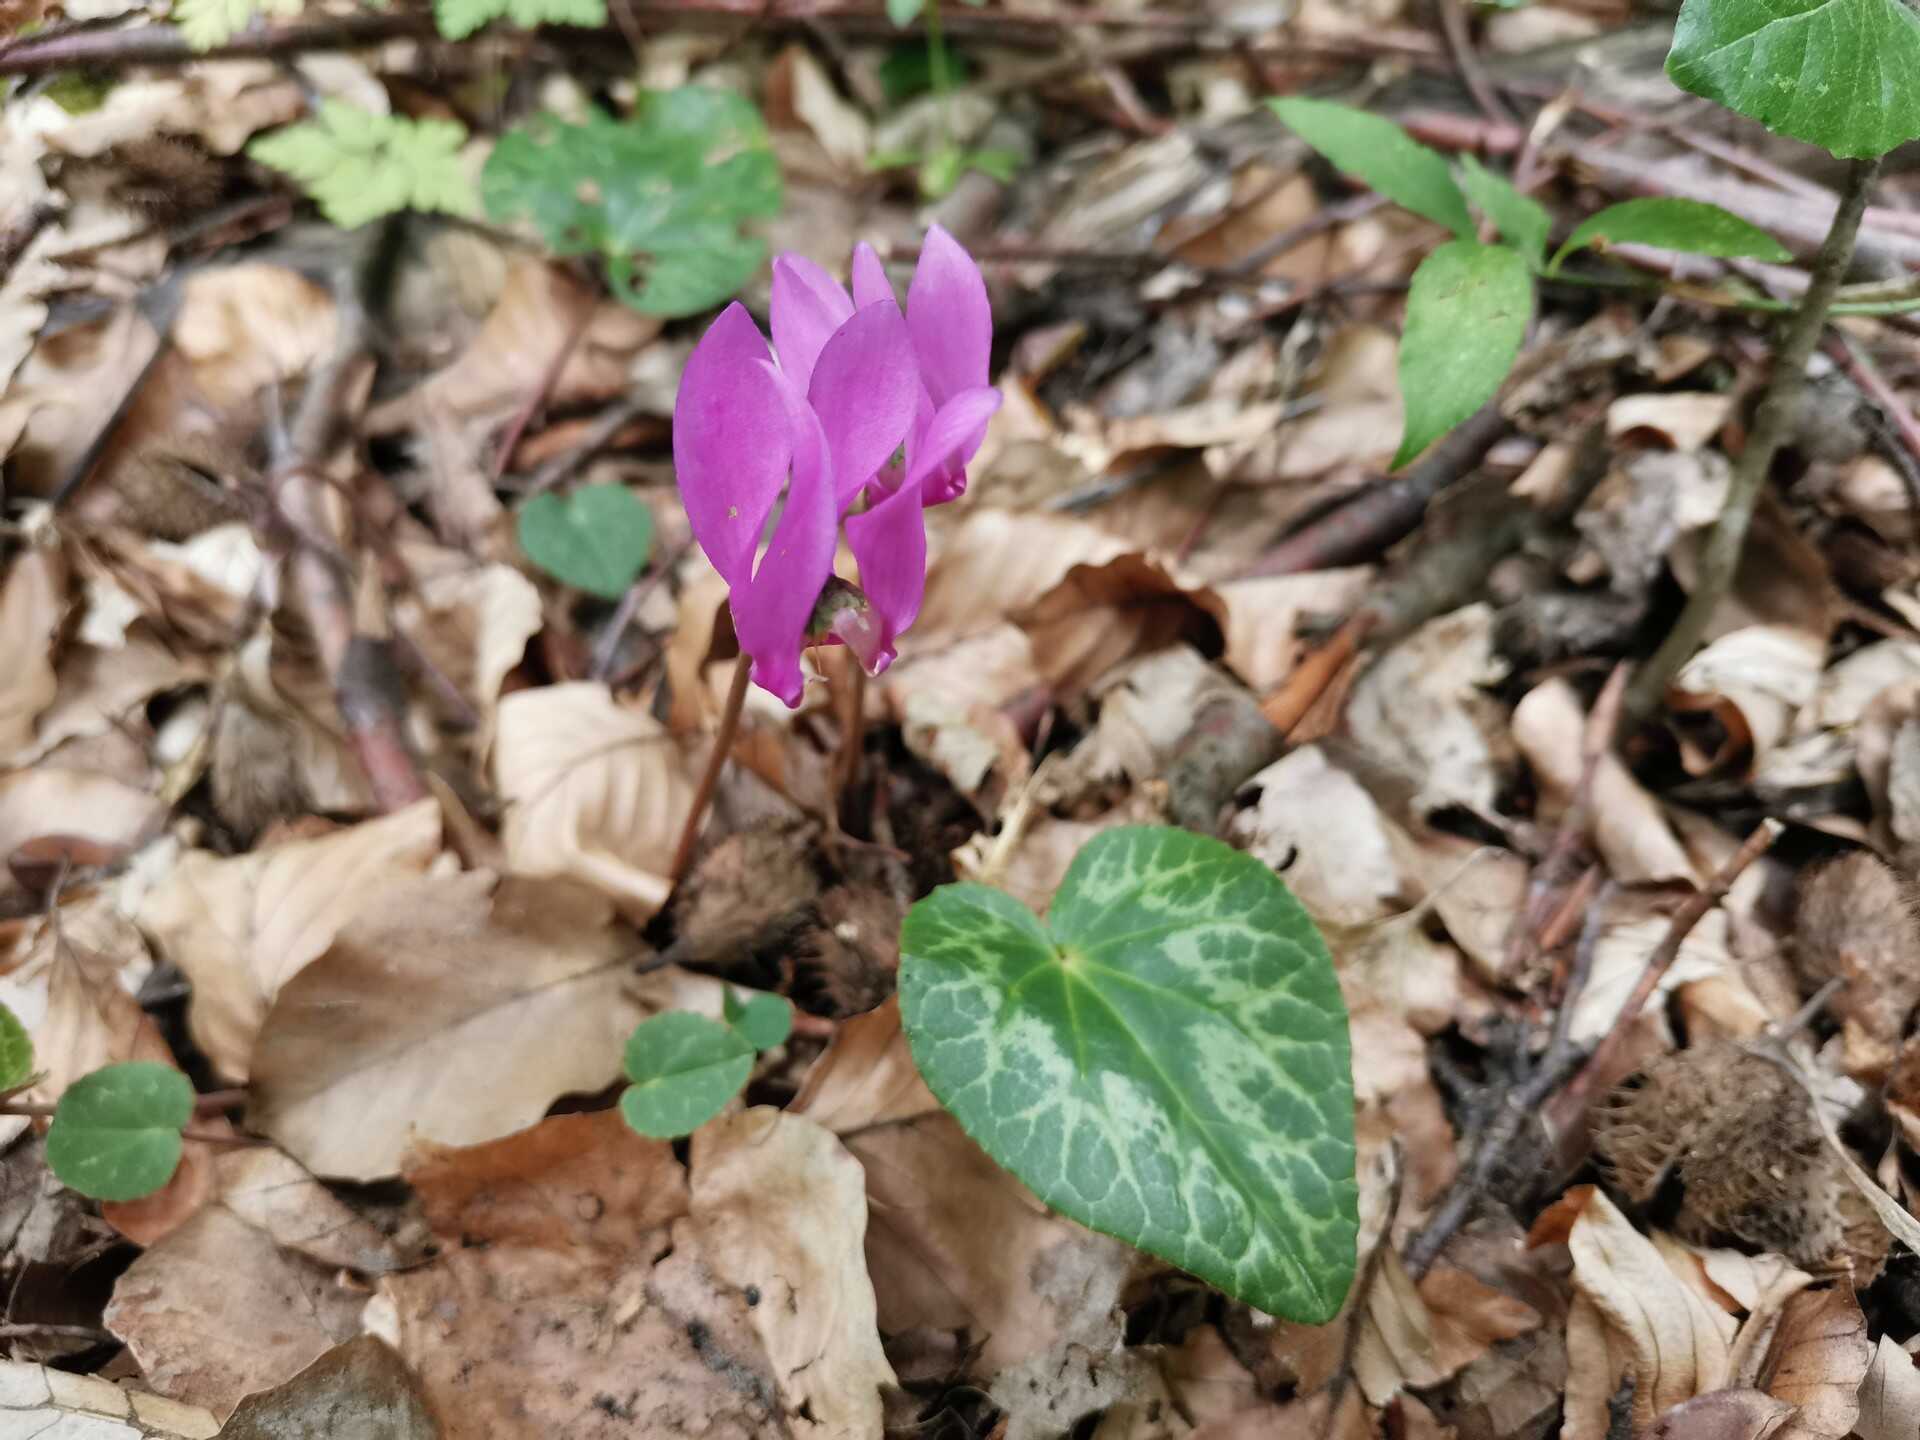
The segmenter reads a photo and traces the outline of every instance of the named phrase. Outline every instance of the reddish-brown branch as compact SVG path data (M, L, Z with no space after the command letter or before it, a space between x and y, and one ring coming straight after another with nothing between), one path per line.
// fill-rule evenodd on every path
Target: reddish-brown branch
M0 49L0 75L45 73L64 69L179 64L202 59L261 57L358 48L399 36L434 32L430 15L414 14L365 14L320 21L295 23L241 32L223 44L207 50L193 50L179 27L164 24L112 29L88 29L40 38L23 38Z

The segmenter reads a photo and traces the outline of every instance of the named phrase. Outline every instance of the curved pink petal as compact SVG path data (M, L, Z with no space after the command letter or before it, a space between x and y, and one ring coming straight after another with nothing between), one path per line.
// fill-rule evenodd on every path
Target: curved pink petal
M983 278L970 256L949 233L935 224L927 233L909 289L907 318L922 376L936 404L942 404L964 390L982 387L988 384L992 327L991 311Z
M723 311L691 353L675 398L672 442L677 480L694 537L730 586L740 586L752 574L753 558L767 518L786 481L791 448L788 412L766 371L769 353L766 342L744 307L735 302Z
M836 485L839 511L852 503L861 488L889 462L912 428L920 391L911 340L897 304L889 302L867 306L839 328L821 351L813 370L807 399L823 426Z
M898 301L881 261L870 244L861 241L855 248L852 261L852 289L856 307L863 309L882 300L890 300L897 306Z
M905 483L864 512L847 518L846 529L850 546L859 563L861 586L880 622L880 645L888 661L892 658L894 640L914 623L924 595L927 548L920 486Z
M931 420L915 436L906 483L930 491L924 499L927 504L944 503L965 488L964 468L984 439L988 423L1001 404L1001 393L990 387L962 390L940 407ZM958 488L949 490L953 473L958 472Z
M775 348L781 367L802 394L806 394L817 358L834 332L854 314L854 306L846 292L830 274L803 255L787 251L776 258L773 267L770 319Z
M792 382L765 361L757 368L770 378L785 410L793 437L792 480L784 509L768 549L748 585L735 587L729 599L741 649L752 657L752 680L793 708L799 704L804 684L798 659L813 609L832 569L838 527L826 441L820 422Z

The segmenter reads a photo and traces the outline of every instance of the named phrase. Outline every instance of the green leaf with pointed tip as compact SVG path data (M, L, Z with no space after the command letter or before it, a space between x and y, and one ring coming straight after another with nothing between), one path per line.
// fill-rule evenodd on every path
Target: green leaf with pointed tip
M620 599L647 564L653 532L653 519L646 505L620 484L585 486L564 497L548 492L532 496L518 511L517 534L522 550L533 563L562 582L608 600Z
M634 1083L621 1095L620 1110L628 1125L638 1133L657 1139L674 1139L691 1133L716 1115L743 1086L751 1073L755 1048L731 1026L692 1012L673 1011L650 1017L634 1029L625 1049L625 1072Z
M1526 260L1512 247L1459 240L1440 246L1421 263L1412 277L1398 364L1406 428L1392 467L1405 464L1491 399L1511 368L1525 334L1532 303L1532 281Z
M1267 102L1283 122L1336 167L1355 176L1401 206L1469 238L1474 232L1466 202L1443 156L1413 140L1399 125L1363 110L1331 102L1291 97L1271 99Z
M166 1064L141 1061L110 1065L81 1077L60 1096L47 1137L45 1156L55 1176L68 1187L93 1199L126 1202L149 1195L168 1184L183 1153L181 1131L193 1115L194 1090L184 1074Z
M1538 265L1544 254L1551 227L1551 219L1545 208L1515 187L1510 181L1488 170L1470 153L1462 156L1462 187L1468 197L1497 227L1503 239L1521 252L1530 265Z
M1877 157L1920 135L1920 14L1902 0L1687 0L1678 19L1665 69L1680 88L1719 102L1780 133L1821 146L1843 158Z
M1626 201L1604 209L1580 224L1554 256L1547 271L1553 274L1573 252L1598 243L1629 243L1724 258L1751 258L1777 263L1789 263L1793 256L1777 239L1745 220L1717 206L1684 198L1654 197Z
M729 988L724 994L723 1005L726 1022L758 1051L771 1049L785 1042L792 1029L792 1011L787 1001L780 996L767 993L755 993L742 1003Z
M899 990L903 1026L922 1077L970 1136L1054 1210L1162 1257L1267 1313L1316 1324L1336 1315L1354 1278L1357 1225L1353 1096L1346 1012L1328 951L1305 911L1270 868L1216 840L1170 828L1122 827L1099 834L1073 860L1045 923L1003 892L978 885L945 885L913 907L903 927Z
M30 1036L21 1022L10 1008L0 1003L0 1094L15 1089L27 1082L34 1075L34 1051Z

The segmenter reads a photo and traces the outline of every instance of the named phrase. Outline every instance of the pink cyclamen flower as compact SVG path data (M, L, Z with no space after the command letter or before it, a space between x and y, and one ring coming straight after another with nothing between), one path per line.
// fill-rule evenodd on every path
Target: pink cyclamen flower
M693 534L728 584L735 627L756 683L794 707L802 695L799 656L830 578L841 520L859 565L865 604L856 591L830 610L827 639L849 644L870 673L880 673L894 658L894 642L917 617L924 587L927 550L922 507L953 499L966 488L965 466L979 447L1000 395L987 385L992 320L983 280L969 256L943 229L932 228L922 249L904 316L872 248L862 244L853 255L853 298L819 266L790 252L775 260L771 318L777 364L745 308L736 302L723 312L691 354L676 400L673 437L677 475ZM784 489L787 501L763 555L761 537Z

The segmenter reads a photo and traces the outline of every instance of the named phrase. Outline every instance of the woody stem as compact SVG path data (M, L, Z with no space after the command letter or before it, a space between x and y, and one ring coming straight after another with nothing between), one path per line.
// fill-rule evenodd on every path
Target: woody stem
M751 658L743 652L737 662L713 748L701 777L674 856L670 880L677 886L688 870L701 825L737 732L751 674Z

